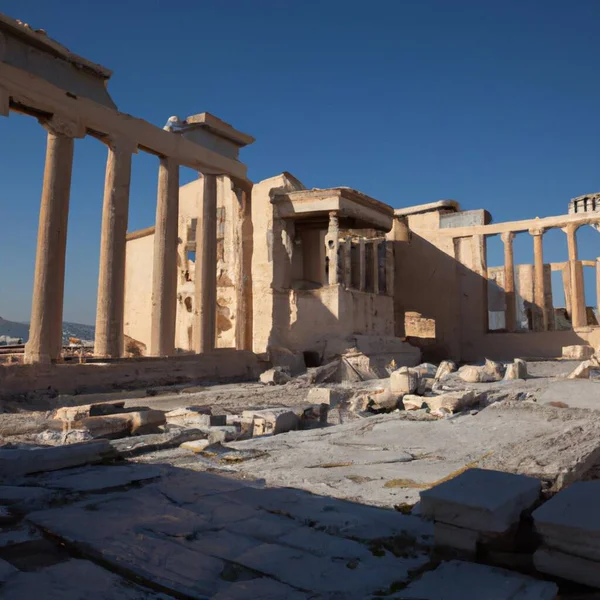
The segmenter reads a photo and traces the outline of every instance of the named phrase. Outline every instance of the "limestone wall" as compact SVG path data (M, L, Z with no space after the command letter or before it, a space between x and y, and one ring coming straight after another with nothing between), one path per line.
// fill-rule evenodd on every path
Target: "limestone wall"
M124 334L144 344L149 348L150 340L150 332L152 297L152 278L154 233L150 232L144 236L128 240L126 246Z

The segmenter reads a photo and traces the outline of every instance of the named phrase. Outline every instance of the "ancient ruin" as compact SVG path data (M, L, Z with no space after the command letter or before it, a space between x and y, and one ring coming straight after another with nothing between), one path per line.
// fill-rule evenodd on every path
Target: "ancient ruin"
M592 273L600 300L600 257L583 261L578 252L577 229L600 226L600 194L574 197L566 215L496 223L487 209L462 210L457 200L445 200L396 208L348 186L312 190L287 171L256 183L249 180L239 152L255 140L210 113L170 117L163 128L119 112L108 90L111 71L67 50L44 32L0 14L0 116L22 113L38 120L47 133L29 340L6 336L0 359L0 596L9 600L27 598L212 598L216 600L413 598L514 599L595 598L600 587L596 498L600 460L600 306L586 306L584 269ZM63 342L63 313L66 245L74 139L92 135L107 146L94 351L74 336ZM143 151L159 157L155 225L139 231L127 231L132 156ZM556 228L566 238L567 254L562 262L546 261L543 236ZM529 237L534 264L520 262L513 248L518 234ZM502 266L487 264L492 239L502 240ZM193 168L199 177L180 187L179 167ZM553 273L558 274L564 306L553 291Z

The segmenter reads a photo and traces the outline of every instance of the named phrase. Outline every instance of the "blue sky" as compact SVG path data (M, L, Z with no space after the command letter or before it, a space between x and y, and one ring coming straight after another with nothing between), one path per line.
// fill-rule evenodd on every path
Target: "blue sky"
M321 0L285 1L263 0L163 1L3 0L2 11L46 32L72 50L115 71L108 87L120 110L162 126L171 114L183 117L208 110L258 139L241 154L254 182L288 169L308 187L352 186L396 207L449 198L457 199L465 209L486 207L497 221L563 214L572 196L600 190L599 50L597 40L600 11L599 0L504 0L500 2L476 0ZM31 118L14 115L1 121L0 233L2 241L0 317L28 321L45 145L44 130ZM64 318L85 323L94 323L102 195L106 150L99 141L87 139L76 142L69 230ZM141 153L134 157L129 230L151 225L154 219L157 169L156 158ZM546 260L565 260L566 246L558 235L545 242ZM597 257L595 236L581 230L581 258ZM517 240L528 261L529 239ZM490 265L498 263L496 251L491 249ZM191 171L182 173L183 182L195 176Z

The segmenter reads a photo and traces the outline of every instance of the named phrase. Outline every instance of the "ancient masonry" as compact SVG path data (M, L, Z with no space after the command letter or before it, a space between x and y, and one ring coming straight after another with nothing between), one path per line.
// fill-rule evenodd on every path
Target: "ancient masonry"
M41 31L0 14L0 116L21 113L37 119L47 134L29 342L0 348L0 594L3 599L289 599L540 600L597 598L600 585L599 446L600 307L586 305L585 284L593 283L600 299L600 258L581 259L576 231L584 226L600 227L600 193L573 198L567 215L493 224L487 210L463 210L453 199L397 208L348 187L309 189L288 171L253 184L238 156L254 139L209 113L170 118L162 129L118 111L107 89L110 71L68 51ZM67 232L74 139L96 137L107 149L94 352L63 345L63 306ZM155 226L127 232L131 163L140 151L158 156ZM563 262L547 262L543 235L560 228L566 248ZM532 247L533 265L520 262L516 235ZM196 170L198 178L180 187L181 166ZM487 260L494 236L502 249Z

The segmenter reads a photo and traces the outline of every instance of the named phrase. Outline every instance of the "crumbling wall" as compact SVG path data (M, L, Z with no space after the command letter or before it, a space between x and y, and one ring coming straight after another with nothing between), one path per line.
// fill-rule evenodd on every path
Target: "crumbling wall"
M258 353L265 352L269 346L279 346L283 345L278 328L285 328L290 318L288 291L284 287L291 279L291 247L290 232L286 230L285 223L277 216L275 207L271 202L272 196L277 193L285 193L305 189L303 185L289 173L284 173L262 181L253 186L251 212L253 227L252 284L252 295L254 300L253 317L253 350Z

